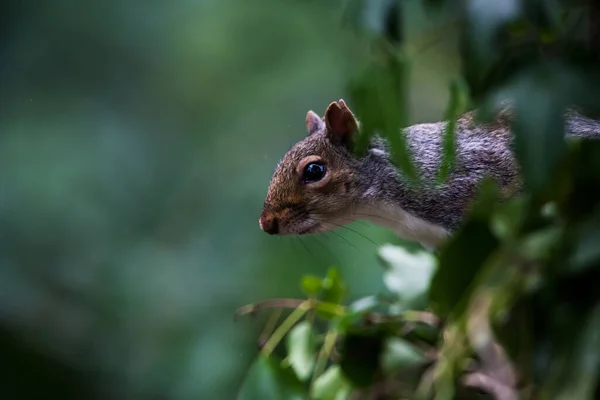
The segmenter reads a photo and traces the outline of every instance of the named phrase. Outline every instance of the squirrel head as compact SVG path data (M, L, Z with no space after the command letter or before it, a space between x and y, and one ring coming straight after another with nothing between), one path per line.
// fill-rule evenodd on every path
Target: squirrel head
M358 131L358 123L354 115L342 98L328 106L322 119L312 110L307 112L306 119L307 136L292 147L278 164L272 177L259 221L260 228L269 234L292 235L317 233L333 229L349 221L344 220L348 210L355 204L360 180L359 170L360 162L351 152L353 136Z

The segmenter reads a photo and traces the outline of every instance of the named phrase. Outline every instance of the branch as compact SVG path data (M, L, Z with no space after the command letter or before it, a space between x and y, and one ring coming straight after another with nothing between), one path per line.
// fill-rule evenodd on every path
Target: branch
M463 385L466 387L479 389L491 395L498 400L518 400L518 395L516 390L481 372L473 372L473 373L466 374L462 380Z

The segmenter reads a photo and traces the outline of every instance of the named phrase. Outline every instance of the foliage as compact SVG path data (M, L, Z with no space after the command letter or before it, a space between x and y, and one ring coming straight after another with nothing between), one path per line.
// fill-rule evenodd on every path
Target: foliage
M257 398L308 398L325 400L359 398L482 398L513 399L522 398L591 399L600 395L600 291L596 290L600 272L600 141L564 142L563 109L573 106L590 115L599 115L598 85L600 12L594 2L514 0L470 0L462 2L423 0L432 14L445 10L459 16L462 71L453 83L447 117L450 121L465 109L477 106L479 119L489 119L504 99L512 101L518 114L513 124L515 146L527 192L508 201L500 201L498 187L485 181L459 232L435 254L386 244L379 252L386 292L347 303L344 284L336 269L331 269L325 278L306 276L302 284L307 300L277 299L242 307L241 314L273 307L294 309L264 345L243 386L241 399L259 391ZM406 124L406 76L409 69L409 53L389 15L402 9L391 2L352 2L353 22L361 21L360 15L376 7L383 21L378 31L362 26L374 40L373 63L348 86L363 125L357 151L361 150L375 132L391 138ZM405 143L399 138L392 143L398 166L410 176L412 172ZM446 130L443 180L452 165L453 124ZM271 378L283 373L293 377L287 390L303 388L289 397L282 395L284 381ZM278 345L287 334L287 347Z

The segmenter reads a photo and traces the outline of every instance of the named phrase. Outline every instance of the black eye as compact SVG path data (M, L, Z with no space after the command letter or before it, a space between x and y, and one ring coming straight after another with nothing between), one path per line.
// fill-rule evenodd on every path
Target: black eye
M304 169L302 178L304 182L308 183L311 182L316 182L322 179L325 173L325 166L319 163L314 162L306 165Z

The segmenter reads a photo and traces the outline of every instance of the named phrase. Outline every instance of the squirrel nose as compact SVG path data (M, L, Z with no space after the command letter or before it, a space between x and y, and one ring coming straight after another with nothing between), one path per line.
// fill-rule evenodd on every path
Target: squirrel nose
M265 232L272 235L278 233L278 222L276 217L271 215L266 214L262 214L259 220L259 224L261 229Z

